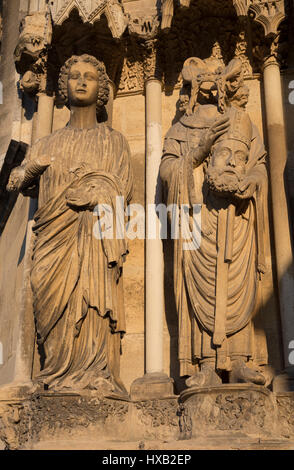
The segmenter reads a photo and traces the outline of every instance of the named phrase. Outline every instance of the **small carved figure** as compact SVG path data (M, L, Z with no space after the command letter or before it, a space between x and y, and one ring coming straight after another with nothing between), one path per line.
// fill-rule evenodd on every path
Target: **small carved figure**
M125 321L123 299L122 272L123 263L128 252L125 239L96 238L94 227L98 217L92 211L97 204L107 204L111 207L115 220L117 196L124 198L126 205L130 199L132 188L132 177L129 146L125 138L104 123L97 124L96 110L107 103L109 91L108 80L104 65L91 55L74 56L67 61L61 71L59 83L61 94L70 107L71 113L69 125L38 141L30 148L26 165L15 170L11 176L7 189L25 192L39 181L39 209L35 215L35 239L31 275L34 311L38 342L44 348L45 358L44 366L35 381L50 389L65 391L96 390L100 393L127 394L119 376L121 338L125 331Z
M265 270L265 262L263 240L265 213L264 199L267 187L267 175L265 165L265 150L257 130L244 109L248 99L248 90L243 84L240 62L233 60L223 71L215 75L218 105L212 104L200 105L192 84L196 84L197 92L203 87L202 81L212 78L198 71L184 70L183 77L191 76L192 87L190 105L185 113L166 135L160 172L168 204L187 205L191 208L195 204L201 204L201 243L193 249L183 249L183 240L174 240L174 288L179 320L179 362L182 376L190 376L186 381L187 386L209 386L221 384L228 376L229 382L251 382L262 385L266 382L259 366L267 364L267 349L264 331L254 329L254 317L260 306L260 279ZM190 214L190 228L194 225Z

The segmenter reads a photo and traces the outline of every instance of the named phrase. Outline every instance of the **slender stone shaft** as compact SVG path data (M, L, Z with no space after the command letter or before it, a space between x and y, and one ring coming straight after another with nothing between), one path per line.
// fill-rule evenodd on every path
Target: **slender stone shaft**
M146 82L145 94L146 106L145 108L146 112L146 373L163 373L163 318L164 304L163 281L163 250L162 241L160 238L160 222L156 213L155 205L161 202L161 190L159 174L159 169L162 152L162 103L161 98L162 86L160 81L155 79L151 79Z
M17 345L17 350L15 370L15 382L22 384L28 383L31 379L33 362L35 333L34 322L32 307L32 299L30 285L30 263L32 244L32 238L33 234L32 230L34 223L34 215L38 207L37 200L31 198L30 202L26 236L25 247L24 288L22 312L20 317L19 334ZM30 137L32 142L48 135L52 133L54 105L54 97L47 96L46 94L40 94L38 102L38 110L35 136L33 136L33 127L31 123ZM27 134L27 144L29 139ZM22 126L25 127L25 121Z
M48 135L52 132L52 128L54 108L54 96L49 96L44 93L40 93L38 100L38 112L37 121L36 140L37 140Z
M112 127L113 113L113 103L115 95L115 85L111 80L109 83L109 98L108 102L106 106L107 116L108 117L107 122L107 126L108 124L111 128Z
M294 290L293 259L289 219L288 214L287 198L284 177L287 155L281 83L280 71L278 63L274 59L265 63L264 70L264 86L269 152L270 175L272 198L273 221L274 229L276 259L279 293L279 298L282 328L285 366L287 369L290 365L289 360L289 344L294 338Z

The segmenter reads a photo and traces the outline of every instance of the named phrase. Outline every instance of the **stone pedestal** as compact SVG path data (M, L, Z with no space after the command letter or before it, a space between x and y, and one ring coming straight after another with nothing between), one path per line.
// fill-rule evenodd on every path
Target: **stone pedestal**
M0 448L12 449L96 449L111 448L111 441L123 444L127 442L138 442L142 440L168 440L179 439L178 397L162 400L149 400L134 402L128 400L103 397L99 397L95 391L85 394L42 392L16 398L12 398L5 400L0 398Z
M274 400L271 392L264 387L251 384L224 384L220 386L203 388L192 387L182 392L180 396L180 401L185 411L182 415L185 418L183 423L182 430L183 437L197 437L202 434L208 434L212 432L225 431L241 432L247 434L270 435L275 432L275 423L276 409Z
M142 377L135 380L132 384L130 393L132 400L136 401L169 398L174 397L174 381L164 373L156 372L152 373L147 373Z
M283 372L283 373L275 377L273 381L273 391L277 393L284 392L294 392L294 366L290 366L292 367L287 367Z
M130 449L149 448L156 443L156 449L193 449L248 448L257 446L263 442L272 448L288 448L292 445L294 436L294 392L275 394L263 387L247 384L233 384L207 388L190 388L181 393L180 397L175 396L163 399L131 400L98 396L96 391L83 394L47 392L30 393L25 388L19 395L11 393L0 394L0 449L58 449L63 450L94 449Z
M276 393L275 396L277 407L277 417L279 434L283 437L288 438L294 435L294 392L283 392L279 393Z

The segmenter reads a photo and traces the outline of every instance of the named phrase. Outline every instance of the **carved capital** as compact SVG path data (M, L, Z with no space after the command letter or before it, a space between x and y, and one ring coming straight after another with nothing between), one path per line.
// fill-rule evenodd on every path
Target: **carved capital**
M274 35L278 34L278 28L280 24L285 18L285 9L284 0L263 1L251 0L250 10L254 15L254 20L263 26L265 32L265 36Z
M261 43L254 48L253 52L253 56L259 67L262 71L266 67L273 64L280 66L283 62L283 58L280 50L279 35L275 35L274 37L268 37L264 39Z
M147 41L151 39L155 38L158 32L160 23L158 15L150 15L148 16L139 16L137 17L133 16L129 16L129 20L128 29L130 34L140 39L147 40Z
M233 4L235 8L236 12L238 16L247 16L249 11L254 17L254 20L262 25L264 29L266 36L277 33L279 25L284 18L285 20L285 9L284 0L270 0L266 1L262 0L233 0Z
M145 41L143 47L143 66L144 82L151 79L155 79L162 80L162 70L160 65L161 61L159 59L159 55L158 40L151 40L149 41Z
M276 65L280 66L281 64L281 57L279 53L279 35L276 35L273 39L265 43L264 48L262 69L270 65Z

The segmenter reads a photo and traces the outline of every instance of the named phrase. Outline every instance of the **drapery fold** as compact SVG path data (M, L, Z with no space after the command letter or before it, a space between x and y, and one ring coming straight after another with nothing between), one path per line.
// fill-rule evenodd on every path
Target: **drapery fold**
M191 211L193 204L201 204L201 244L190 250L183 250L183 239L174 240L174 288L178 319L179 336L178 351L181 376L193 375L198 361L202 356L201 331L213 335L215 323L217 264L218 249L217 244L218 218L221 209L228 210L229 202L215 196L209 191L204 180L204 163L193 169L191 149L196 148L204 131L212 124L210 113L212 109L208 108L209 114L207 119L198 120L195 116L186 123L186 118L174 125L168 133L165 140L160 172L163 183L165 198L168 204L176 204L180 212L181 205L188 205ZM252 136L249 159L246 165L246 174L255 172L260 183L252 199L237 204L234 226L233 259L229 266L228 279L227 312L225 329L227 337L231 337L249 324L259 306L259 276L266 270L263 239L264 233L264 204L267 192L267 175L265 165L265 150L256 128L252 124ZM266 363L266 348L263 344L259 349L265 352L260 357L261 363ZM254 356L254 351L244 351L244 355ZM194 225L190 215L190 229ZM210 348L209 354L214 351Z
M121 134L102 124L95 129L83 130L65 128L37 142L30 150L28 161L33 173L40 172L40 182L39 209L35 215L35 241L33 252L31 279L33 294L35 320L39 344L44 344L45 356L45 366L37 378L52 387L72 389L99 388L103 379L110 381L116 389L124 390L119 375L120 338L126 330L123 297L122 268L128 250L125 238L116 238L117 198L123 198L125 207L131 198L132 182L129 147ZM96 205L108 208L113 216L113 237L108 238L98 237L95 228L102 217L93 210Z

